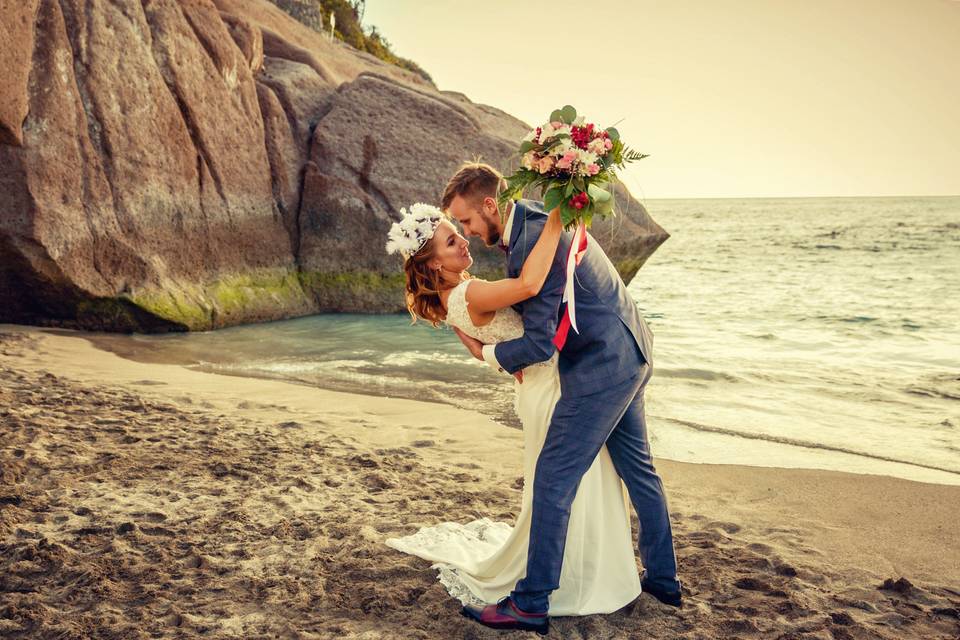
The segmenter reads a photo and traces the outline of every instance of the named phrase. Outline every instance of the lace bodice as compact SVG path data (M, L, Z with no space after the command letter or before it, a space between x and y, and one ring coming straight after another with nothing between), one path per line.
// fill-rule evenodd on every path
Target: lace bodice
M479 327L474 324L467 309L466 290L473 280L466 280L452 289L447 302L447 324L454 326L485 344L492 344L518 338L523 335L524 330L521 316L511 308L500 309L495 314L493 319L489 323Z
M493 344L518 338L524 335L524 328L521 315L509 307L497 310L492 321L482 326L476 326L469 315L466 291L472 280L465 280L454 288L448 296L446 324L454 326L485 344ZM546 361L530 365L537 367L550 367L556 362L558 353L554 352L553 356Z

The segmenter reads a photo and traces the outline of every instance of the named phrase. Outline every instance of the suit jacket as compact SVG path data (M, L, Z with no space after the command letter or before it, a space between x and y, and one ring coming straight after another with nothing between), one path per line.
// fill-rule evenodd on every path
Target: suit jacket
M575 272L575 308L579 334L571 326L565 346L559 355L559 370L562 394L569 396L589 395L631 377L645 361L652 365L652 334L611 261L594 238L588 234L588 248ZM573 232L563 232L548 276L539 294L513 307L522 315L525 332L522 337L495 345L495 358L506 371L513 373L529 365L549 359L556 350L552 341L565 305L561 302L566 279L566 260L573 237ZM518 277L524 262L541 234L547 218L542 202L530 200L516 201L512 215L514 219L508 246L507 269L509 277Z

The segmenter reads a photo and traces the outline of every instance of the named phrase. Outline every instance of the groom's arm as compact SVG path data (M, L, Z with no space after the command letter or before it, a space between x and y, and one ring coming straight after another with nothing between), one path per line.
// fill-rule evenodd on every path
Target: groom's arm
M512 374L532 364L548 360L556 350L553 341L556 332L558 315L566 279L563 256L566 256L571 242L571 234L566 232L562 236L549 273L540 294L522 303L524 332L522 337L492 345L486 345L482 350L484 359L496 368L500 368ZM532 236L527 243L525 255L529 255L530 249L537 240Z
M458 327L453 327L453 329L461 341L476 359L484 361L483 350L486 345L474 338L464 333ZM521 383L523 382L523 370L511 374ZM494 367L501 371L498 364Z

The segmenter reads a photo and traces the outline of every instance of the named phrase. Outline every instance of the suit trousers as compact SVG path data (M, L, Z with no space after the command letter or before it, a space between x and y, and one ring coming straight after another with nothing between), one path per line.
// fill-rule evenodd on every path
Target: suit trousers
M559 587L570 509L581 479L605 443L617 471L626 486L640 523L639 550L648 580L667 590L678 589L676 561L666 498L662 483L652 463L644 413L644 391L652 372L651 364L643 363L633 377L597 393L583 396L562 396L557 404L537 463L534 480L532 516L526 575L516 585L511 597L524 612L548 612L550 593Z

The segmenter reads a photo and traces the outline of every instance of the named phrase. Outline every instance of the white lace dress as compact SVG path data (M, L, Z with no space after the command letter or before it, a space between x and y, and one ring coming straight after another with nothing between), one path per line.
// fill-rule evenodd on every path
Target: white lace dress
M536 464L560 390L555 354L551 361L524 369L524 384L515 383L515 408L523 424L524 440L524 485L520 514L513 525L484 518L467 523L445 522L423 528L413 535L386 540L389 547L432 561L439 572L438 578L452 596L464 603L492 603L509 594L518 580L525 576L531 515L533 478ZM629 499L605 446L584 476L572 505L559 589L553 592L550 601L550 614L556 616L582 615L613 612L635 599L641 590L629 520ZM498 311L490 323L478 328L469 317L465 296L470 280L456 286L449 296L447 322L485 343L495 343L520 337L524 332L521 317L510 308Z

